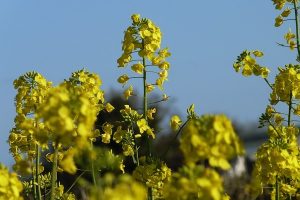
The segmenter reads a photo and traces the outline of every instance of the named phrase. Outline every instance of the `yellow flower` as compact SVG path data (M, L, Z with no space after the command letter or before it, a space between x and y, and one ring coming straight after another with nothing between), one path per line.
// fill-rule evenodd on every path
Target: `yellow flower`
M110 103L107 103L105 106L105 110L110 113L111 112L115 109Z
M136 64L135 64L131 66L131 68L133 71L137 73L142 74L144 70L144 66L140 63Z
M146 88L147 93L149 93L155 89L155 88L152 84L148 84L147 83Z
M20 195L23 189L23 186L21 182L18 178L16 173L10 173L7 168L0 164L0 199L3 200L22 200L24 199Z
M281 15L279 15L279 16L275 18L275 27L278 27L282 25L283 21L283 19Z
M137 125L139 128L140 133L142 133L148 130L149 129L151 128L149 127L147 121L143 118L137 121Z
M131 17L132 20L134 24L136 24L140 22L140 14L133 14Z
M245 65L242 72L242 75L248 77L246 76L251 76L253 72L252 73L252 69L249 65Z
M290 8L286 8L281 14L282 17L288 17L290 14L291 13L291 9Z
M263 52L256 50L252 52L254 53L253 54L257 57L262 57L263 56Z
M101 135L102 137L102 142L105 143L110 143L110 140L111 138L113 125L109 124L110 123L105 123L104 125L103 123L102 130L105 132Z
M127 99L131 96L133 95L133 88L131 85L129 88L125 90L123 94L124 94L125 99Z
M170 122L170 127L173 128L171 129L175 131L178 130L182 122L179 116L177 115L175 115L171 117Z
M62 159L59 163L59 166L65 171L71 174L75 174L77 170L77 168L74 161L74 155L76 154L76 150L72 148L69 148L65 153L64 151L64 155Z
M126 84L129 79L129 77L125 74L124 74L120 76L117 81L122 84Z
M147 111L147 115L148 119L153 120L154 119L152 115L155 113L156 113L156 108L151 108L153 109L148 109Z

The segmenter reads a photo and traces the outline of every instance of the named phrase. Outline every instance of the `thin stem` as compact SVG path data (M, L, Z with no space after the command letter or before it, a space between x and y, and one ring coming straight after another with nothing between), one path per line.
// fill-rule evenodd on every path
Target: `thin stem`
M290 92L290 96L289 97L290 99L288 103L289 108L288 109L288 125L289 127L291 122L291 118L292 104L292 92Z
M168 152L170 149L170 148L172 145L174 143L181 132L181 131L185 126L191 118L189 118L188 120L187 118L187 122L186 120L183 125L179 128L175 136L168 146L166 150L162 156L163 159L165 159L165 156L166 158Z
M51 185L50 200L54 200L55 198L55 190L57 182L57 172L58 156L58 144L56 143L54 148L54 152L53 163L52 170Z
M147 117L147 79L146 62L144 55L143 57L143 63L142 63L144 67L143 74L143 112L145 120L148 122ZM147 154L150 158L151 156L151 141L149 137L148 137L146 141L147 141ZM148 200L153 200L152 187L148 188ZM142 46L143 50L145 48L144 41L142 38Z
M147 108L148 110L147 105L147 77L146 64L146 60L144 56L143 58L143 63L142 63L144 67L143 74L143 112L145 120L148 121L147 118ZM151 156L151 142L148 136L147 141L147 153L150 158ZM144 40L142 40L142 46L143 50L145 48L144 44Z
M84 175L86 171L83 171L76 179L68 189L65 193L67 193L73 188L80 178L80 177Z
M289 19L285 19L282 21L295 21L297 19L291 18Z
M32 167L32 175L33 179L32 183L33 185L34 199L38 198L37 197L36 184L35 185L36 181L36 176L34 172L35 168L34 170L34 167ZM32 159L31 163L32 161L32 164L33 164L34 164L34 160ZM31 165L33 166L34 166L34 165Z
M142 79L144 77L139 76L141 77L138 76L136 77L129 77L129 79Z
M271 84L270 84L267 78L264 78L264 80L268 85L272 90L273 88Z
M270 125L275 131L280 138L281 136L277 129L276 128L268 118L268 122Z
M96 187L97 184L95 176L94 164L94 160L92 158L91 160L91 169L92 175L93 183ZM92 139L90 143L91 145L91 149L93 152L93 143Z
M275 191L276 189L276 194L275 199L278 200L280 199L280 197L279 184L278 175L276 175L276 184L275 188L276 186Z
M152 190L151 186L149 189L148 187L148 198L146 199L150 200L153 200Z
M293 1L294 7L295 20L296 24L296 35L297 45L298 59L300 56L300 48L299 33L299 29L298 14L297 1L295 0Z
M36 169L35 170L36 174L37 190L37 199L40 200L41 200L41 191L39 174L40 174L39 168L40 156L40 149L38 144L36 144L36 161L35 165Z

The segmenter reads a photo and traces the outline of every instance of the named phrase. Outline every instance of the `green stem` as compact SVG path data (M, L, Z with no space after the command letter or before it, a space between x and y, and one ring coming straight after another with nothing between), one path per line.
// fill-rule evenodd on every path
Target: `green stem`
M76 179L68 189L65 193L67 193L73 188L80 178L80 177L84 175L86 171L83 171Z
M58 144L56 143L54 148L54 152L53 163L52 170L51 185L50 200L54 200L55 198L55 192L57 181L57 173L58 157Z
M276 175L276 189L275 187L276 191L276 195L275 193L276 197L275 195L275 200L280 200L280 196L279 185L278 175Z
M35 168L36 175L37 191L37 199L40 200L42 199L41 194L40 180L39 176L40 172L39 170L40 154L40 149L38 144L36 144L36 161L35 165L36 169Z
M298 14L297 1L295 0L293 1L294 7L295 20L296 24L296 34L297 46L298 58L300 58L300 48L299 33L299 29Z
M288 105L289 106L288 110L289 108L288 113L288 126L290 126L291 121L291 117L292 103L292 92L290 92L289 100Z
M145 120L148 122L147 117L147 92L146 88L147 84L147 79L146 62L144 55L143 57L143 64L144 68L143 73L143 109L144 107L143 111L145 112L143 112ZM151 141L149 136L147 139L147 154L150 158L151 156ZM153 199L152 188L148 188L148 200L152 200ZM142 40L142 47L144 50L144 40Z
M92 158L91 162L91 166L92 174L93 183L96 187L97 184L95 176L94 164L94 160ZM93 152L93 142L91 139L91 149Z
M148 196L147 200L153 200L152 188L150 188L152 187L148 188Z
M271 84L269 82L267 78L264 78L265 81L272 90L273 90L273 88Z
M171 141L166 150L162 156L163 159L165 159L166 155L167 157L168 152L170 149L170 148L172 145L174 143L181 132L181 131L185 126L191 118L188 118L190 119L186 119L188 120L184 122L184 123L178 130L172 141Z
M34 172L35 168L34 170L34 167L32 167L32 173L33 181L32 179L33 189L34 195L34 199L37 199L36 182L36 176ZM34 161L32 158L32 166L34 166Z

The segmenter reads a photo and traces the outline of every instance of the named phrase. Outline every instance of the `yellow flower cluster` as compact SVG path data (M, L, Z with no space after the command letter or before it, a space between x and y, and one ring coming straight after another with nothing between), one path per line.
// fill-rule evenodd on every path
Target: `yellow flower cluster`
M300 161L299 150L297 142L297 136L299 131L297 127L291 126L286 127L284 126L276 126L278 127L269 126L268 132L270 139L262 145L258 150L256 154L257 160L255 165L254 176L257 180L253 186L259 191L261 191L261 188L267 185L276 185L276 177L279 183L281 190L286 197L289 195L295 195L300 185Z
M283 11L280 15L275 18L275 27L277 27L281 26L284 21L284 17L285 18L289 17L290 13L291 13L292 9L287 7L287 8L283 10ZM275 8L279 10L282 10L286 4L288 1L288 3L292 3L298 0L272 0L274 5L275 5Z
M104 103L103 93L99 88L101 84L100 78L96 75L83 70L71 74L73 75L69 80L49 90L47 97L42 106L38 109L37 114L39 118L52 133L48 135L49 140L53 142L55 146L61 150L65 150L59 164L62 169L70 173L76 173L76 167L73 158L79 149L90 145L90 139L95 137L98 133L94 129L94 124L97 118L97 115L100 110L104 108L103 101Z
M102 179L104 183L103 184L102 188L96 188L92 191L90 197L89 195L89 199L94 200L143 200L147 199L147 191L145 187L140 183L134 180L131 176L127 174L121 175L122 176L116 178L113 174L107 173Z
M298 65L294 65L290 64L285 66L285 68L279 68L279 74L276 76L274 85L273 86L273 90L270 96L270 100L273 105L280 101L286 102L290 101L290 98L300 99L300 66Z
M164 163L158 162L159 161L155 161L150 164L146 164L140 165L136 167L133 173L133 177L137 180L145 184L148 188L152 188L152 194L154 198L155 199L159 199L163 197L163 189L164 185L168 183L170 181L171 175L171 169L167 167L168 166Z
M188 200L192 199L199 200L229 200L229 196L224 193L223 185L223 181L221 177L215 170L201 166L185 166L179 170L180 171L172 174L171 180L164 188L164 199L169 200Z
M242 67L242 75L246 77L250 76L253 74L256 76L260 76L263 78L267 78L270 71L267 67L263 67L258 64L257 63L255 58L264 56L262 52L257 50L249 52L250 51L245 50L239 55L233 66L236 72L239 72L241 69Z
M14 81L14 86L17 90L17 94L15 98L16 111L15 124L14 128L10 132L9 140L10 150L15 160L14 169L18 169L18 172L22 174L27 174L31 173L30 161L35 158L35 151L36 145L41 138L40 133L47 132L47 128L45 127L43 123L37 120L36 111L44 102L52 83L47 81L42 75L36 72L29 72L19 77L19 78ZM47 145L42 147L46 148Z
M293 33L292 32L290 29L284 36L284 37L286 41L286 42L290 48L291 50L295 50L294 49L297 45L296 40L295 42L296 38L296 35Z
M20 193L21 193L23 189L23 185L22 184L19 180L16 173L9 173L8 169L1 164L0 165L0 200L23 200Z
M134 138L138 138L142 136L142 134L146 134L151 137L155 139L155 135L152 128L151 129L147 122L141 113L140 115L136 110L132 109L129 105L125 105L124 107L125 108L120 110L121 115L124 119L123 124L128 127L125 129L123 129L122 126L118 126L115 132L113 134L113 125L109 124L110 123L105 123L102 128L104 132L101 136L102 136L102 142L105 143L110 143L111 139L112 138L116 143L120 143L122 144L123 154L126 156L132 156L134 153L134 148L135 144L134 142ZM156 110L154 109L149 109L147 113L148 116L152 117L152 114L156 112ZM139 131L138 132L134 132L134 127L137 127Z
M239 139L234 130L231 121L224 115L204 115L198 118L190 120L186 126L183 130L182 135L180 139L180 148L184 154L185 160L188 165L195 163L199 161L203 161L208 160L209 164L214 167L218 167L225 170L229 169L231 167L228 160L233 158L235 156L243 154L244 150Z
M97 74L91 73L85 70L79 70L79 71L72 73L71 77L67 83L71 84L74 88L75 86L78 93L85 93L89 100L91 105L98 112L103 109L104 97L104 93L100 88L101 84L102 86L102 82L100 78Z
M147 93L152 92L156 85L159 89L163 89L163 83L167 80L168 76L168 72L170 65L165 59L171 55L167 48L163 49L160 49L162 35L160 29L149 19L143 18L141 19L139 14L135 14L131 16L132 21L132 25L128 27L126 31L125 31L122 49L123 53L117 62L118 62L119 67L125 67L128 63L132 62L137 61L136 63L132 64L131 68L133 72L144 75L140 78L146 78L147 71L145 67L157 66L160 71L154 71L151 69L151 73L155 73L159 76L154 83L146 83ZM123 74L118 78L118 82L125 85L130 78L127 74ZM125 90L124 95L126 99L132 95L133 91L133 87L131 86ZM132 59L137 56L137 59Z

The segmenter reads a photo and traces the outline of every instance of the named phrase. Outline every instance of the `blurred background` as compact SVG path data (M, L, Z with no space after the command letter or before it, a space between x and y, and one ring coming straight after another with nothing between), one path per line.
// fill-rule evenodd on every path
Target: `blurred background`
M200 114L209 113L224 113L232 119L245 143L249 155L253 156L256 148L266 138L262 130L257 130L259 116L264 111L267 104L270 90L262 79L255 77L245 78L235 72L232 65L238 55L245 49L255 50L260 49L266 54L259 62L272 70L270 79L272 83L277 67L295 61L296 54L288 49L276 46L276 42L284 42L283 34L288 31L290 24L286 23L280 28L274 28L274 19L278 14L272 5L272 1L250 0L212 1L201 1L197 0L183 1L178 0L168 1L151 0L153 1L123 0L102 1L98 0L82 1L78 0L52 1L19 0L11 1L0 0L0 150L0 161L6 165L11 166L13 162L8 150L7 138L15 117L14 98L16 92L13 87L13 80L27 71L37 71L56 84L69 77L71 72L84 68L100 75L103 82L102 90L107 91L107 99L114 92L118 93L122 88L115 79L126 71L117 68L116 60L121 54L121 44L123 37L123 32L130 23L130 16L134 13L139 13L143 17L150 18L160 27L163 34L163 40L162 47L169 47L172 56L168 59L171 64L169 80L165 85L165 93L170 96L170 102L165 103L168 108L168 115L178 114L184 118L186 109L190 104L194 103L196 112ZM167 127L168 116L162 121ZM142 91L140 87L135 89Z

